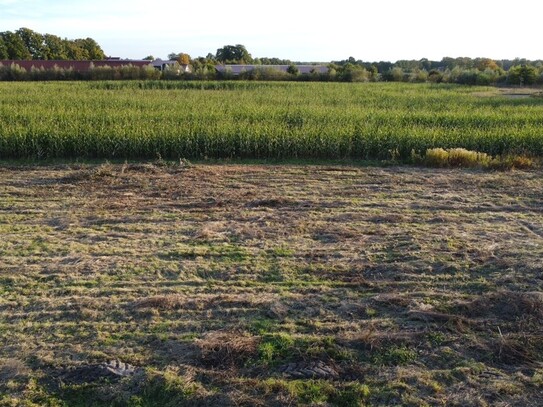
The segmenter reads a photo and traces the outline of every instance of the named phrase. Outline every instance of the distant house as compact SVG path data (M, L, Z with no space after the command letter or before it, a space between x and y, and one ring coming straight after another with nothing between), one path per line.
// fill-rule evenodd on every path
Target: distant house
M175 69L177 66L179 71L178 73L184 72L185 73L190 73L191 69L190 65L179 64L178 61L174 60L167 60L157 59L151 62L151 63L155 69L157 69L161 71L161 72L168 69Z
M78 72L87 72L94 67L105 67L118 68L118 67L130 65L138 67L144 67L150 65L151 61L135 60L123 60L115 58L113 59L92 61L56 60L0 60L0 64L8 66L15 64L30 72L31 68L48 70L55 69L71 69Z
M260 69L265 70L274 70L286 73L290 65L245 65L241 64L239 65L217 65L216 68L219 73L227 73L236 76L246 72L251 72L251 71ZM299 74L307 74L316 73L323 74L328 73L329 69L326 65L294 65L298 70Z

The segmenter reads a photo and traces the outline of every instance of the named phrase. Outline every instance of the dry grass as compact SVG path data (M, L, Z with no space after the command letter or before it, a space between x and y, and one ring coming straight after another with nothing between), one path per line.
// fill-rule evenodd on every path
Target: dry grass
M485 153L459 148L444 149L442 148L427 149L424 158L414 151L412 153L412 159L415 164L423 164L430 167L445 168L478 168L494 170L521 170L532 169L540 166L540 161L525 155L515 155L497 156L493 157Z
M215 368L224 369L231 367L242 367L249 359L257 356L258 345L260 341L259 337L246 334L247 333L236 331L215 331L207 333L202 339L196 340L196 344L201 353L200 359L204 366Z
M0 406L20 403L88 405L90 399L104 405L280 405L289 404L374 405L528 405L542 404L539 384L543 360L543 312L541 264L543 253L542 170L509 173L461 169L328 167L313 166L106 164L100 166L0 167L0 383ZM63 384L64 372L81 371L114 359L137 367L139 374L109 383ZM337 376L320 372L332 367Z

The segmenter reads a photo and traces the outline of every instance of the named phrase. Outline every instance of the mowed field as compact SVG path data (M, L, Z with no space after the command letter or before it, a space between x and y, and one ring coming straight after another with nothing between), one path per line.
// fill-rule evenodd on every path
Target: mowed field
M428 148L463 148L493 155L519 154L543 157L543 98L539 92L527 97L504 93L494 88L463 87L455 85L380 83L321 83L221 82L118 81L114 82L92 82L0 83L0 159L16 158L49 159L53 158L146 159L264 158L385 159L410 159L412 152L424 154Z
M503 172L405 167L226 165L170 165L161 162L136 164L1 166L0 176L0 405L51 406L161 406L356 405L543 406L543 174L542 170ZM16 100L51 85L28 85ZM32 108L21 102L23 114L32 117ZM125 90L135 95L146 91ZM536 109L520 104L517 109Z

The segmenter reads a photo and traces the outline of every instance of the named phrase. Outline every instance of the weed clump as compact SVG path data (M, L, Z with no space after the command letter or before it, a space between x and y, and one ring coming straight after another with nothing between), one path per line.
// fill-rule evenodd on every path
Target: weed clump
M424 164L431 167L465 167L472 168L487 165L492 158L485 153L482 153L459 148L450 149L446 150L442 148L435 148L433 149L428 149L423 159Z
M444 149L442 148L427 149L424 156L414 150L411 152L411 158L414 163L436 168L479 168L497 170L528 169L536 167L538 163L533 159L523 155L492 156L486 153L459 148Z

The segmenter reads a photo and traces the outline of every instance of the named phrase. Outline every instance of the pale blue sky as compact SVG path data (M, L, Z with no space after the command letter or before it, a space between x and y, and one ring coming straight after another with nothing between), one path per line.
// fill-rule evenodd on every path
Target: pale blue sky
M543 59L543 48L540 44L541 8L536 1L508 2L465 0L442 2L427 0L410 1L400 0L373 1L287 0L239 0L235 1L215 0L188 1L158 0L97 0L89 1L67 0L0 0L0 31L15 30L24 26L41 33L48 33L71 39L92 37L101 45L107 55L129 58L142 58L148 55L164 58L171 52L185 52L193 56L204 56L227 44L244 44L254 57L276 57L294 60L325 62L353 57L367 61L429 58L438 61L443 57L477 56L501 59L520 57L531 59Z

